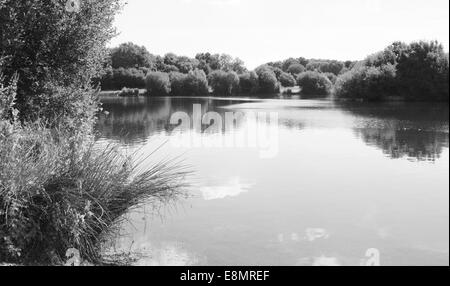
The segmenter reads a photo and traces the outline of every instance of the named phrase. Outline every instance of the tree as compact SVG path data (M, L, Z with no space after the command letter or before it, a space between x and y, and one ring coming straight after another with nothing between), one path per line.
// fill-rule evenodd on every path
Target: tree
M435 41L429 42L422 42L417 42L411 43L406 50L402 49L402 51L399 55L397 67L397 77L398 83L401 89L401 93L407 100L429 100L433 101L440 100L444 100L448 101L449 97L449 64L448 57L445 53L442 45Z
M290 66L292 66L294 64L300 64L298 60L293 58L289 58L289 59L284 60L282 66L282 70L285 72L287 72Z
M179 57L178 57L175 65L181 73L188 73L197 69L199 65L199 61L198 60L183 56Z
M271 94L278 93L280 88L278 81L275 74L271 68L267 66L262 66L256 70L257 75L258 73L259 83L258 81L259 88L259 92L263 94Z
M52 1L27 1L1 0L0 5L0 54L3 59L2 64L3 72L7 79L12 78L16 73L19 77L16 104L21 120L35 119L43 106L52 104L51 92L57 90L56 86L72 86L89 87L94 77L99 77L103 70L103 65L108 54L106 45L115 34L113 23L114 16L120 7L119 0L84 1L78 12L68 12L65 7L67 1L58 0ZM93 105L94 100L90 99L79 104ZM53 113L58 112L56 108Z
M292 75L297 75L305 71L306 70L304 66L300 64L292 64L286 71Z
M102 78L101 82L101 86L102 90L120 90L125 87L130 88L145 88L146 84L145 83L145 78L146 74L141 70L133 68L128 69L120 68L119 69L109 70L106 75Z
M301 89L301 93L304 95L313 96L325 96L329 94L331 90L332 85L328 78L324 75L320 73L311 71L307 71L299 75L297 79L297 82Z
M294 77L291 74L287 73L282 73L280 77L280 82L283 87L294 87L296 85L296 81Z
M256 72L252 71L239 75L239 79L240 91L242 93L249 94L253 94L257 92L258 92L259 86L259 78Z
M351 70L339 77L336 86L336 94L338 97L353 98L359 98L369 100L381 100L395 96L400 96L409 101L417 100L426 101L448 101L449 97L449 65L448 56L444 51L443 46L436 41L428 42L420 41L422 42L414 42L408 45L400 42L395 42L382 51L368 57L363 61L356 63Z
M118 47L111 49L111 62L112 68L116 69L121 68L134 68L145 67L154 70L156 67L155 61L155 57L149 53L147 49L143 46L139 46L130 42L128 43L123 43Z
M170 81L169 76L167 73L157 72L152 72L147 75L146 80L147 94L153 96L168 96L171 90L171 85Z
M213 90L214 94L219 95L230 96L236 94L239 90L239 85L240 81L239 77L236 72L227 72L218 70L213 72L209 75L209 84Z
M394 65L390 64L387 64L380 67L370 66L359 66L344 74L339 77L336 83L335 92L337 98L360 99L373 101L374 100L381 100L388 96L395 95L397 94L396 74L396 69Z
M339 75L344 68L344 63L338 61L332 60L311 60L305 68L309 71L315 71L323 73L332 73L336 75Z
M205 96L209 94L209 90L208 81L205 73L201 70L196 69L196 70L189 72L189 73L186 78L184 86L185 90L187 96Z
M171 85L171 95L174 96L181 96L185 95L184 92L184 86L187 78L187 74L183 74L178 72L171 72L169 75L169 77Z

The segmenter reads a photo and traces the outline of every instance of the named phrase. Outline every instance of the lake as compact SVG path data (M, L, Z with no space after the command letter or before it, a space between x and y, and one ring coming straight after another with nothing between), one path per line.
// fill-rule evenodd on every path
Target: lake
M165 142L155 156L159 158L181 156L194 172L190 180L192 197L162 208L157 214L151 205L129 215L129 223L123 225L123 235L117 242L116 251L129 251L141 253L136 265L363 265L375 259L382 265L449 265L449 103L337 103L327 100L210 98L103 98L103 107L110 115L101 117L97 126L98 142L118 144L126 153L138 150L146 155ZM210 128L199 121L209 112L211 116L202 119L221 127L225 125L227 114L240 114L247 118L267 114L267 120L260 120L253 126L251 120L232 120L232 128ZM178 112L173 122L182 123L181 118L192 118L184 130L177 130L171 119ZM245 139L243 144L228 144L240 135ZM266 134L251 133L256 127Z

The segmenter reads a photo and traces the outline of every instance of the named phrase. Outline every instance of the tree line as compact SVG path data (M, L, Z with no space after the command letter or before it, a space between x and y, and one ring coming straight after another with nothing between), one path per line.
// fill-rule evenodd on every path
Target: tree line
M298 86L304 96L317 97L333 96L338 99L384 100L395 96L408 100L448 100L448 56L440 43L420 41L409 44L395 42L383 51L370 56L361 61L343 61L318 59L294 58L264 64L251 71L247 70L242 60L223 54L198 53L194 58L179 56L172 53L161 56L152 55L146 48L130 43L125 43L111 50L105 76L99 80L104 90L120 90L124 88L147 89L147 95L164 96L204 96L212 93L218 96L279 94L282 88L290 88ZM137 94L133 90L129 94Z

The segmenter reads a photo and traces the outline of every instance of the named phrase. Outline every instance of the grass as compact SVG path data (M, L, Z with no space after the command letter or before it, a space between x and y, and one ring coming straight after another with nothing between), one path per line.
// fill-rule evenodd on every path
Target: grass
M12 133L0 135L0 262L30 265L61 265L65 263L67 250L73 248L79 251L83 260L91 264L112 263L101 256L103 243L118 233L118 227L125 218L125 214L145 204L163 204L173 202L186 194L185 178L191 173L178 159L174 159L151 163L154 153L134 161L133 156L125 156L114 146L100 147L91 142L82 148L73 148L73 143L66 139L70 136L56 130L50 130L43 128L22 128L12 128ZM122 262L128 258L121 257Z

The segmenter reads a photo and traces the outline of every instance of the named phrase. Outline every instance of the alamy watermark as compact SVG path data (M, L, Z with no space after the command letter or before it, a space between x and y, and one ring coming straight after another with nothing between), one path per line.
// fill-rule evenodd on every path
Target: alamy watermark
M279 134L278 113L256 112L251 111L243 112L225 112L224 116L216 112L207 112L203 114L201 104L193 104L192 116L185 112L177 112L172 115L170 119L172 143L174 147L195 148L205 147L208 148L244 148L257 149L261 158L268 159L276 157L279 152Z

